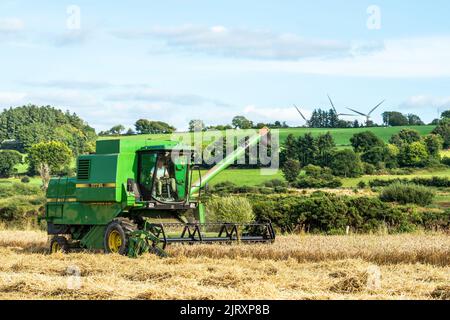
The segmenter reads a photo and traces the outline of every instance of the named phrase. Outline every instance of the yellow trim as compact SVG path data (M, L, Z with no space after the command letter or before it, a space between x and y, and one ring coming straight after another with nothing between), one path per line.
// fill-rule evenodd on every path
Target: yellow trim
M61 251L62 249L60 245L56 241L52 243L51 250L52 253L56 253Z
M123 242L122 239L121 234L116 230L112 230L114 231L111 231L108 237L108 244L109 248L112 253L118 253Z
M47 202L52 203L56 202L60 203L69 202L77 202L77 198L65 198L67 199L62 198L58 199L59 198L49 198L48 197Z
M114 188L116 187L116 183L89 183L85 184L76 184L76 188Z

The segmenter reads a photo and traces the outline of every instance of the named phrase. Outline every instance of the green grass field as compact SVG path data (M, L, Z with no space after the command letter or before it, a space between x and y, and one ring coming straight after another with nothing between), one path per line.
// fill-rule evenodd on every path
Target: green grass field
M350 139L354 134L365 131L370 131L374 133L384 141L387 143L391 136L406 128L417 130L422 135L428 135L436 126L409 126L407 127L381 127L359 128L337 129L326 129L304 128L296 128L280 129L279 131L281 144L289 134L293 134L295 136L300 136L309 133L313 134L315 136L329 132L333 135L337 146L350 146ZM118 138L122 139L135 139L166 140L171 139L172 135L166 134L156 134L152 135L144 135L124 136ZM175 133L173 137L189 135L191 133ZM100 137L99 140L110 139L117 139L118 137Z

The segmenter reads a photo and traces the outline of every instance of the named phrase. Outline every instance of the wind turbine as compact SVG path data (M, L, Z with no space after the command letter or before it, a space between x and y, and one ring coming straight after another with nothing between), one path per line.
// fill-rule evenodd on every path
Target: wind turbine
M333 109L337 116L358 116L354 114L352 114L338 113L336 109L332 100L328 94L327 95L327 96Z
M366 117L366 126L370 123L370 119L371 115L379 106L385 102L385 100L383 100L377 105L373 108L366 114L350 108L347 108L347 109L356 113L362 116Z
M294 104L294 106L300 115L305 121L307 124L308 122L308 120L306 118L297 106Z

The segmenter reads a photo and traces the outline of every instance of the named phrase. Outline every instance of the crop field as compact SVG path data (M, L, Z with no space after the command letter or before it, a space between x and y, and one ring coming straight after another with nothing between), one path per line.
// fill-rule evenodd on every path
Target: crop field
M294 128L280 129L279 131L281 144L289 134L293 134L295 136L299 136L310 133L316 136L330 132L335 140L337 146L350 146L350 139L354 134L365 131L370 131L374 133L385 142L388 142L391 136L406 128L417 130L422 136L430 133L436 126L408 126L406 127L380 127L358 128L330 129L308 128ZM170 139L172 135L166 134L151 134L147 135L143 135L123 136L118 138L125 139L144 139L157 140L161 139L166 140ZM176 137L182 135L188 135L191 133L177 133L173 135ZM100 137L100 139L116 139L119 137Z
M164 259L151 255L145 255L137 259L99 253L79 253L47 255L46 250L47 235L39 231L0 231L0 299L320 299L450 299L450 236L441 234L320 236L305 235L279 236L273 245L214 245L174 246L169 248L170 257Z

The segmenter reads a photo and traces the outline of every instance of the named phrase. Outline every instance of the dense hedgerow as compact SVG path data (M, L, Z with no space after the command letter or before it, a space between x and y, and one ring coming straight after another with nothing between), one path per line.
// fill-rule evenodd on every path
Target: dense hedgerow
M441 177L435 176L430 178L426 178L416 177L412 179L398 179L400 178L386 180L380 179L374 179L369 182L370 187L385 187L397 183L412 183L417 185L421 185L431 187L446 188L450 187L450 179L447 177Z
M449 212L420 212L417 208L410 206L395 206L373 197L355 197L341 196L320 192L316 192L309 196L276 195L269 197L264 197L260 195L251 195L250 198L257 221L269 220L283 232L293 232L302 230L314 233L341 234L346 232L347 225L354 232L362 233L369 232L376 232L381 229L385 229L389 232L408 232L413 231L419 227L428 228L448 228L449 218Z
M385 202L396 202L402 204L415 204L419 205L424 206L431 204L435 195L434 191L427 187L420 185L410 184L406 184L398 182L390 185L384 188L380 194L380 199Z
M0 185L0 224L9 226L22 227L31 224L36 224L38 212L42 209L45 202L45 198L43 193L39 187L21 183L10 185Z

